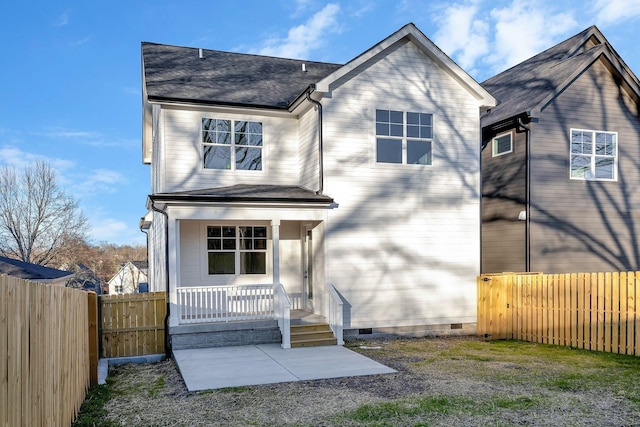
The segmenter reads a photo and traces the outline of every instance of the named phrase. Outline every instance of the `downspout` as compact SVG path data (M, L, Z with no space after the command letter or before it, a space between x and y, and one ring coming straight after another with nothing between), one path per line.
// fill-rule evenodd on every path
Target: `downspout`
M148 257L149 239L149 235L148 230L143 230L145 229L140 228L140 231L145 234L146 238L145 241L146 239L147 257L147 263L148 261ZM147 274L147 283L148 281L148 272ZM148 290L148 282L147 284L147 292Z
M530 259L530 190L530 183L531 177L530 168L531 162L530 139L530 134L531 130L529 126L525 125L521 117L518 117L517 122L518 127L517 132L521 132L520 127L524 130L525 134L526 154L526 171L525 194L526 199L525 214L526 215L525 222L525 272L531 272Z
M306 99L311 103L317 107L318 111L318 136L319 174L319 188L316 194L323 194L324 179L323 175L323 115L322 104L318 101L311 98L311 94L315 89L315 85L311 85L309 89L306 94Z
M164 321L165 329L165 355L167 358L171 358L171 353L169 335L170 304L169 299L170 292L169 285L169 244L168 246L169 232L168 228L169 220L168 215L166 211L156 208L152 199L151 201L151 209L155 212L157 212L164 216L165 220L164 222L165 240L165 284L167 301L166 299L166 313Z

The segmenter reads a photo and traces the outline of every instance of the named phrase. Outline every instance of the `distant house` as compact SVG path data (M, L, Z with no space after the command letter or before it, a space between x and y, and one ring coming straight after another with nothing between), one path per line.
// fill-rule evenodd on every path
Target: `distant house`
M146 290L148 267L146 261L129 261L121 266L120 271L110 279L108 283L109 294L126 294L137 293L141 291L141 287Z
M29 263L18 260L0 256L0 274L4 274L11 276L36 282L49 284L59 286L65 286L68 281L74 279L74 273L56 269L36 264Z
M178 334L182 324L245 318L254 319L269 299L291 301L291 309L301 309L341 321L337 328L355 336L373 332L418 334L472 332L476 319L476 276L479 272L480 238L480 115L484 108L494 106L496 100L411 23L343 65L147 43L142 43L143 83L143 161L151 166L151 189L147 205L150 212L140 223L149 233L150 289L169 293L171 334ZM334 316L337 298L344 312ZM288 315L275 314L282 324Z
M638 79L598 29L593 26L551 48L485 81L482 86L499 100L499 104L481 117L483 135L482 168L482 272L521 271L566 272L640 270L640 99L640 85Z

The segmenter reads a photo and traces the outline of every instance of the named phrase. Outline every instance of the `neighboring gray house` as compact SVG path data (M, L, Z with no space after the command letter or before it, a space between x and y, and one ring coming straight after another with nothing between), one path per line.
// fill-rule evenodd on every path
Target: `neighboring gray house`
M74 278L74 273L56 269L36 264L33 264L10 258L0 256L0 274L4 274L11 276L36 282L49 284L59 286L65 286L68 281Z
M141 227L149 230L149 290L169 290L171 338L182 333L248 327L244 320L271 319L278 320L283 347L289 347L288 320L292 310L300 309L327 317L340 343L343 327L346 334L389 332L417 335L472 332L476 321L476 276L480 271L480 112L495 105L495 99L410 23L344 65L233 53L142 42L143 120L143 162L151 166L151 191L147 205L151 213L141 220Z
M498 99L499 104L482 116L483 141L482 160L482 273L509 271L539 271L548 273L640 270L640 130L640 85L637 78L596 27L592 27L482 83L483 87Z
M146 261L129 261L121 266L120 270L108 281L108 292L110 295L117 294L126 294L139 293L142 286L144 288L148 281L148 265Z

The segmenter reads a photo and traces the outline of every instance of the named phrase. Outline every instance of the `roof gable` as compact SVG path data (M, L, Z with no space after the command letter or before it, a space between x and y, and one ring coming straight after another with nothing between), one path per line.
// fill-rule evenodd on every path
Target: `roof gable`
M334 83L351 73L357 72L358 68L367 62L375 59L390 49L397 43L405 39L410 41L417 45L429 58L435 62L471 94L477 99L482 106L496 106L496 99L443 52L413 24L409 23L394 33L322 79L315 86L316 90L323 92L329 92Z
M637 78L601 33L594 25L570 38L483 82L482 86L494 95L499 101L498 105L482 116L482 126L487 127L522 114L534 116L542 110L598 60L602 59L612 73L619 75L624 88L635 98L640 98L640 86Z

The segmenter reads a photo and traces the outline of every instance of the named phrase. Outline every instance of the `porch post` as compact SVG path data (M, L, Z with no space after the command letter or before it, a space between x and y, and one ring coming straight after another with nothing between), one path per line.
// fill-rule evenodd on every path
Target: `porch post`
M179 256L178 252L179 244L179 223L176 219L169 216L166 220L168 220L168 235L165 237L169 240L164 243L168 245L168 254L169 258L168 262L169 266L169 272L164 273L168 274L169 288L167 297L170 304L170 318L169 320L170 326L175 326L179 325L178 300L177 293L177 289L179 277L179 273L178 269L179 263Z
M272 242L273 246L272 250L273 258L273 284L276 285L280 284L280 255L279 251L280 239L279 235L280 219L275 219L271 221L272 233Z

